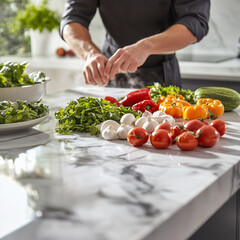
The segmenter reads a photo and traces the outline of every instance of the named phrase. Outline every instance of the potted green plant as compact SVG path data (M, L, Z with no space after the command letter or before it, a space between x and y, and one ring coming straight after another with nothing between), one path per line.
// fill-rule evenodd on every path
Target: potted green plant
M40 4L36 5L32 3L27 3L26 8L18 12L12 24L12 28L14 33L15 33L23 29L25 30L29 30L30 34L31 42L31 50L32 56L38 56L51 55L55 52L55 48L49 51L49 47L53 31L57 32L60 22L60 16L58 12L50 9L47 6L47 0L43 0Z

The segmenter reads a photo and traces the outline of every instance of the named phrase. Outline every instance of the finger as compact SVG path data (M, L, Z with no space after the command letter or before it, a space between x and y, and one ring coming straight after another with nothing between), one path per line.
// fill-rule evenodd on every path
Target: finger
M123 60L124 59L119 59L113 64L109 77L111 79L113 79L116 74L120 71L121 71L121 70L120 66L124 63Z
M94 79L92 73L92 72L90 68L86 68L86 72L85 70L87 80L89 85L97 85L97 84Z
M133 65L131 64L128 69L129 70L127 71L132 73L136 72L138 67L136 66L138 65Z
M86 71L83 71L83 75L85 84L88 85L89 85L89 80L88 82L87 76L85 72Z
M131 62L129 61L124 62L120 67L119 67L121 72L127 72L131 64Z
M92 62L91 69L92 77L94 81L97 85L102 85L102 81L97 65L98 64L94 62L93 64Z
M109 76L110 74L111 69L115 61L119 58L122 53L122 49L118 49L120 50L117 50L115 54L110 57L108 62L107 63L104 74L105 76Z
M104 72L104 76L107 77L109 77L109 74L111 70L113 63L112 61L108 61L105 68Z
M97 66L99 74L101 79L100 78L101 82L101 85L106 85L106 84L108 81L108 77L104 75L105 65L106 64L102 61L98 63Z

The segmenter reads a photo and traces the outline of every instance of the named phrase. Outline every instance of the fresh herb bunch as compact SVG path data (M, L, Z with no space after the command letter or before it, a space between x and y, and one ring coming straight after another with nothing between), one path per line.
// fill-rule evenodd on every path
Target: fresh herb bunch
M28 4L24 10L19 11L14 20L12 23L12 32L15 33L23 29L30 29L37 30L41 32L45 29L47 29L50 33L53 29L57 29L59 28L60 20L60 16L57 12L47 8L47 0L43 0L42 3L37 6L33 4Z
M41 103L40 104L41 100L40 100L36 102L16 101L17 102L4 101L0 102L0 124L14 123L18 122L22 122L31 120L45 116L48 114L49 110L48 106Z
M122 105L118 108L116 104L110 104L107 100L95 98L87 97L81 97L74 101L70 101L65 109L61 109L57 112L55 114L56 119L59 119L55 131L61 134L68 134L74 131L86 132L90 132L91 135L98 135L99 131L97 125L106 120L111 119L119 122L122 116L127 113L132 113L135 117L140 116L141 112L136 112L129 107L125 107Z
M44 73L40 72L35 72L28 75L29 74L24 73L25 70L28 64L27 62L20 63L14 62L9 62L11 61L4 63L0 63L0 88L7 87L14 87L19 86L32 85L41 82L48 80Z
M175 93L180 94L185 98L183 99L187 101L192 104L196 103L195 102L194 97L194 92L188 89L189 90L185 90L180 88L176 86L170 86L166 87L157 82L155 82L153 86L149 86L147 87L151 89L151 99L155 102L157 103L158 99L162 96L166 96L165 97L170 94L174 94Z

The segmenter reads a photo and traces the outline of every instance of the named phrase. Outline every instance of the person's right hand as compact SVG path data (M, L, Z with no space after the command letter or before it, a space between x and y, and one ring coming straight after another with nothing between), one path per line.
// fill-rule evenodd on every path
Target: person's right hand
M108 61L108 58L107 58L103 55L100 53L93 53L95 54L90 54L88 57L83 70L83 74L85 82L85 84L90 85L97 85L104 86L108 84L109 78L108 76L104 75L105 68Z

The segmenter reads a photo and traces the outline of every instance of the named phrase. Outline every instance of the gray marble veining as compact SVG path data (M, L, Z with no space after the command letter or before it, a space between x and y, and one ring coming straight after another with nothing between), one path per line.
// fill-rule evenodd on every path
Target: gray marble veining
M25 209L18 222L8 228L0 228L0 238L25 224L29 224L3 239L29 239L33 235L35 240L50 239L121 240L141 240L148 236L151 232L156 231L160 239L186 239L202 224L229 198L239 189L240 179L240 111L239 107L235 112L225 113L222 118L227 121L228 131L213 148L198 148L193 151L187 152L181 151L174 144L165 150L158 150L153 148L150 143L138 148L131 147L126 140L105 141L100 137L94 137L87 134L74 134L61 136L53 131L55 125L54 112L59 108L65 107L68 101L73 100L81 96L90 96L102 97L109 95L121 98L129 90L92 87L71 90L46 96L44 102L49 105L51 110L48 122L42 123L34 128L38 131L50 135L50 141L44 145L7 150L0 150L0 191L4 194L5 202L0 199L0 219L7 218L2 213L1 208L8 209L6 202L12 195L6 191L2 192L4 186L20 191L15 203L22 199L16 210ZM9 211L8 222L15 217L13 212ZM23 137L21 145L25 145Z

